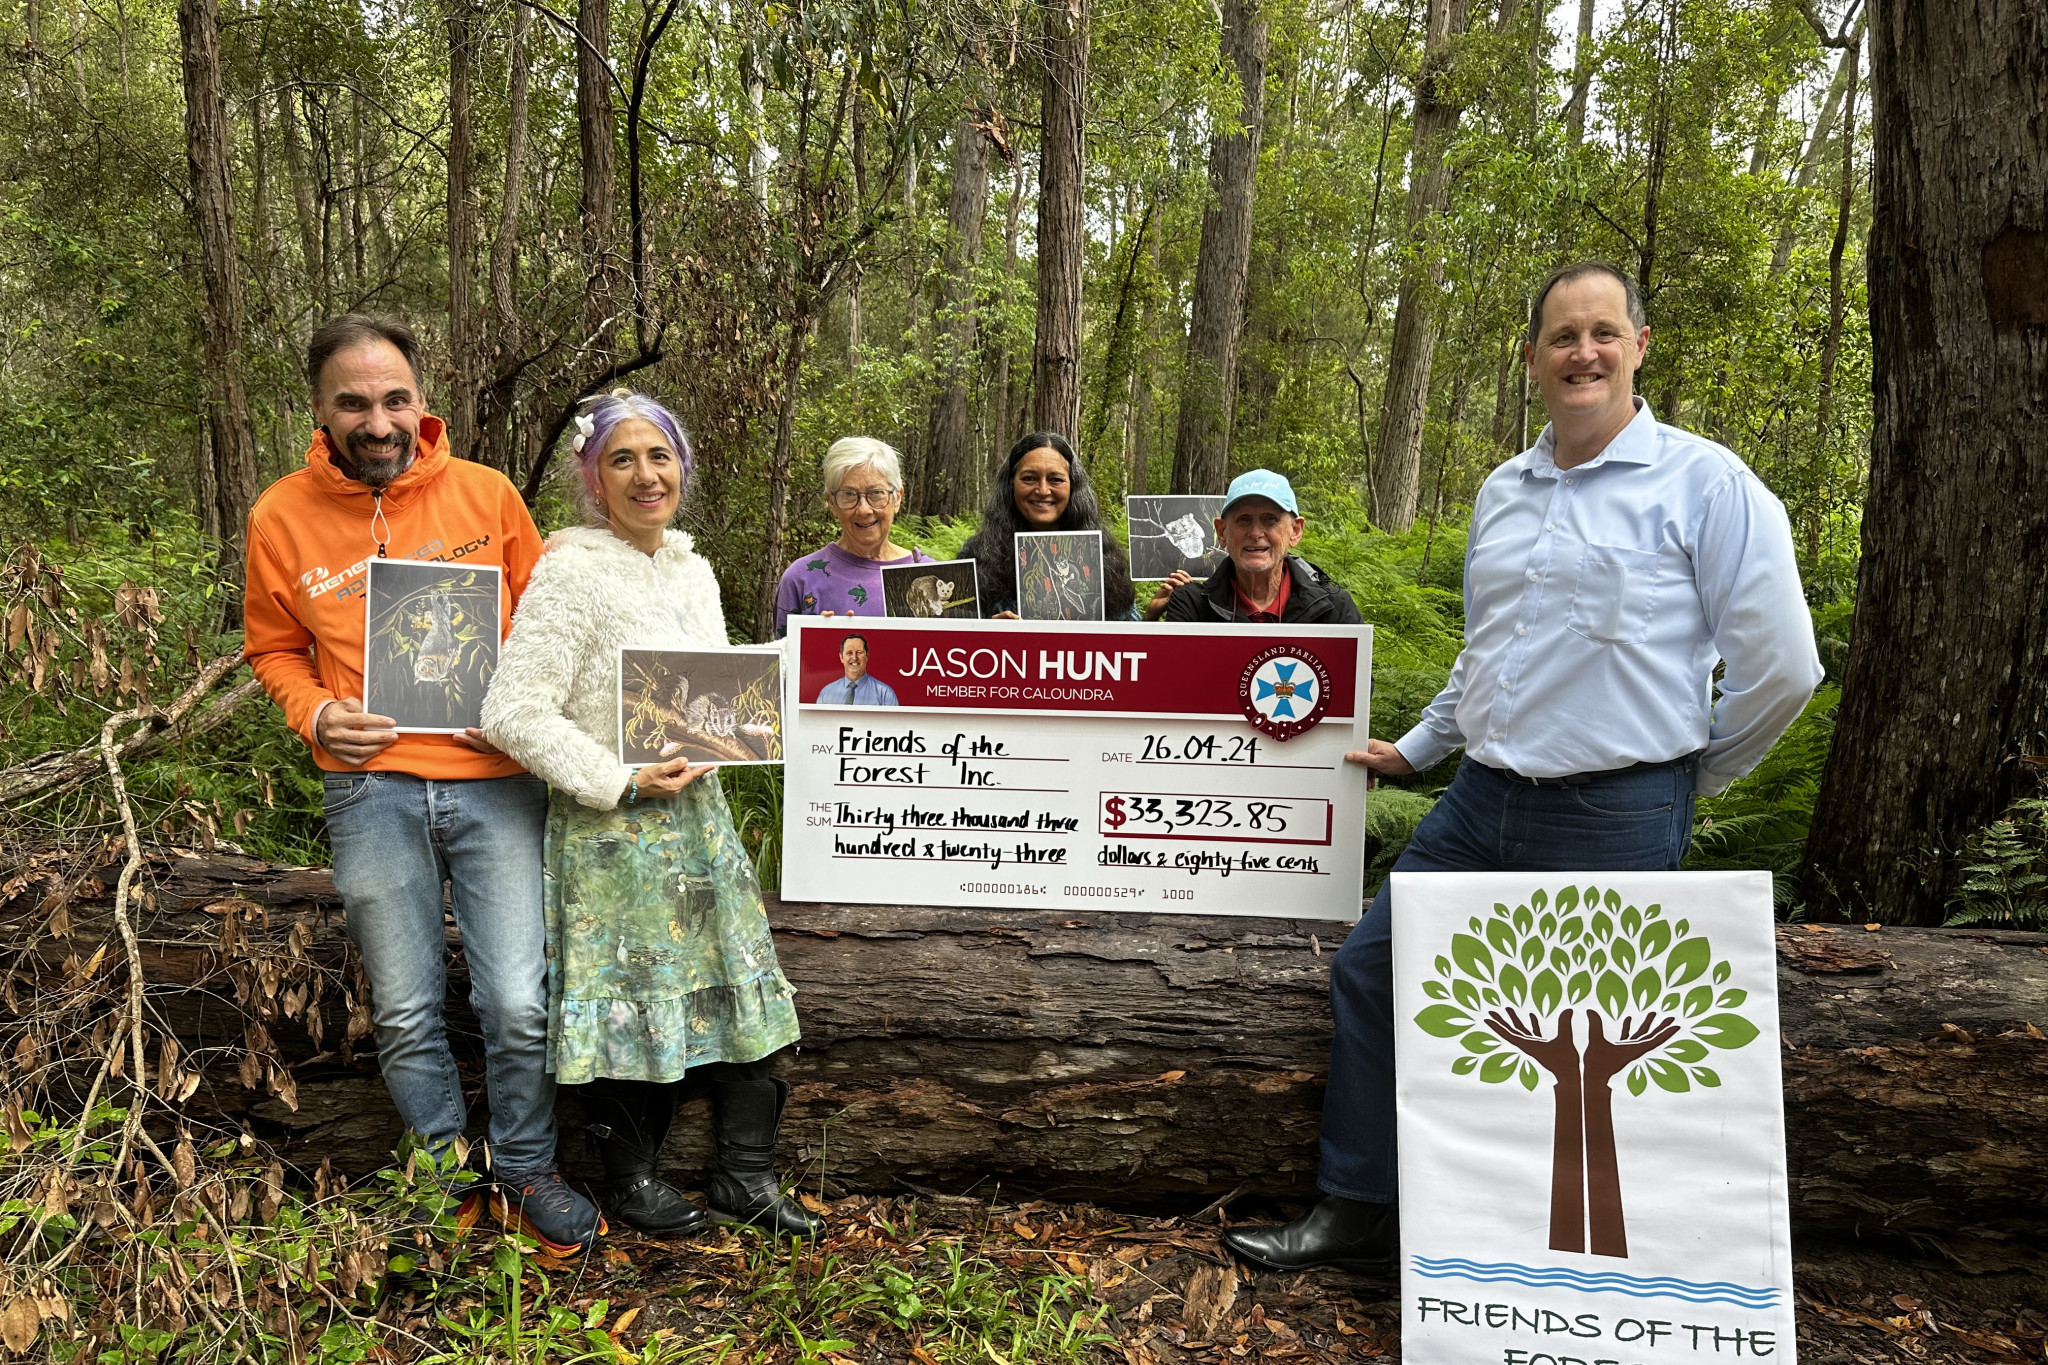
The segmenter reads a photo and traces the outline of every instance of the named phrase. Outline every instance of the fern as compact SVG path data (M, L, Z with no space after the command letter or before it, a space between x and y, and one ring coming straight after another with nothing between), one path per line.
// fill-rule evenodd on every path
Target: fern
M1797 876L1812 818L1822 771L1834 731L1840 688L1825 684L1757 767L1722 794L1699 802L1692 852L1685 865L1698 869L1765 869L1774 873L1774 896L1781 909L1795 902L1798 894Z
M1967 840L1964 851L1966 879L1948 902L1952 912L1947 925L1995 924L2028 929L2048 929L2048 798L2029 798L2018 801L2004 817L1994 821Z

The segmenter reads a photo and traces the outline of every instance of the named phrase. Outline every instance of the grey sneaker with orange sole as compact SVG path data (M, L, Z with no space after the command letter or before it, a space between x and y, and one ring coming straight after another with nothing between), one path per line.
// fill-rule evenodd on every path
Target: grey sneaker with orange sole
M608 1232L608 1225L594 1205L566 1183L553 1165L528 1172L497 1175L491 1197L492 1213L502 1225L530 1236L553 1256L568 1256L582 1252L590 1242Z

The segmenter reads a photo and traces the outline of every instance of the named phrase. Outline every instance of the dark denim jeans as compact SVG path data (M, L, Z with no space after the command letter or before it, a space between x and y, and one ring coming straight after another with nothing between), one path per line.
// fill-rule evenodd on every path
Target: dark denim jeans
M542 843L548 796L545 784L530 775L478 780L428 780L393 772L325 775L324 799L338 893L369 978L380 1068L401 1119L437 1153L450 1146L466 1125L466 1101L445 1032L446 967L444 881L469 966L471 1000L485 1037L491 1168L505 1177L530 1172L555 1160L554 1081L547 1068L546 948L542 904Z
M1409 872L1665 870L1677 868L1689 847L1696 781L1690 763L1642 770L1571 788L1533 787L1466 759L1441 799L1423 820L1393 870ZM1321 1128L1319 1186L1327 1193L1365 1201L1392 1202L1397 1196L1390 880L1332 960L1331 995L1334 1035Z

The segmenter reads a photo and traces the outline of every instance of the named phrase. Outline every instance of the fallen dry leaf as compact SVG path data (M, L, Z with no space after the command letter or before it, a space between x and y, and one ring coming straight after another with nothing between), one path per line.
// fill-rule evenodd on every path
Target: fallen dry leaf
M35 1342L40 1326L41 1314L35 1301L27 1297L17 1297L9 1302L0 1313L0 1338L15 1355L24 1355Z

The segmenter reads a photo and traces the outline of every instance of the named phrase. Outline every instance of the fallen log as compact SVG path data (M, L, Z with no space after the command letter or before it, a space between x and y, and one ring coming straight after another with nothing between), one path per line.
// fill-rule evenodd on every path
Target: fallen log
M1309 1195L1328 1038L1327 964L1348 926L1328 922L1135 914L796 905L769 902L783 968L797 988L805 1042L781 1067L794 1087L784 1158L830 1190L975 1190L1190 1208L1238 1194ZM1988 1268L2048 1246L2048 1004L2048 934L1788 925L1778 935L1793 1216L1802 1231L1893 1233ZM199 1122L248 1127L294 1162L359 1175L387 1161L399 1128L375 1069L366 1008L329 875L236 857L152 855L139 927L156 1026L176 1036L180 1074L158 1080ZM106 875L70 885L67 938L44 932L52 913L33 883L15 887L0 916L18 950L13 973L62 982L109 937ZM458 955L451 971L450 1033L477 1093L481 1046ZM701 1114L687 1108L666 1157L685 1182L708 1158ZM567 1165L583 1161L574 1096L562 1102Z

